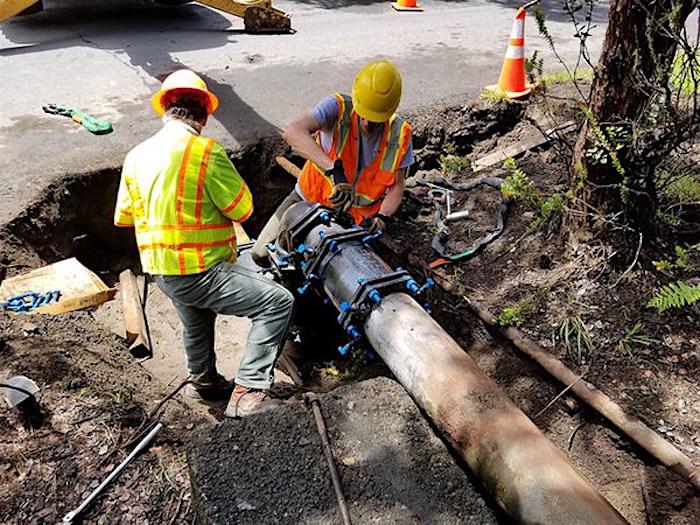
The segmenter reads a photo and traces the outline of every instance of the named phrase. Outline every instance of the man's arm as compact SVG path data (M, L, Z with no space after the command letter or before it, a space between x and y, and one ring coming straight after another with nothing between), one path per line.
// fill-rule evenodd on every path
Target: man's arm
M209 167L205 181L205 188L212 201L223 215L234 222L243 222L249 218L253 211L253 202L252 195L247 185L229 159L222 147L217 142L212 148L209 160Z
M378 213L379 214L387 216L393 216L399 208L403 198L405 187L405 177L407 168L396 171L396 179L393 185L388 190L383 200Z
M120 181L114 215L114 225L118 227L134 227L134 222L131 197L126 184L126 177L123 169Z
M315 164L324 172L333 168L334 163L317 142L313 139L313 134L321 129L321 125L311 113L307 112L290 123L285 129L283 133L283 138L299 155Z

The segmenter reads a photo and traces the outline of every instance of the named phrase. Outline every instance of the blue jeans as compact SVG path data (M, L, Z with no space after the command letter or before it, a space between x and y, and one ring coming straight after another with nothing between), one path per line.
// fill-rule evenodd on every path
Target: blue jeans
M274 365L286 338L292 313L293 295L281 285L240 264L224 262L200 274L184 275L158 275L153 277L161 289L172 301L184 328L183 337L189 372L193 375L212 374L216 372L216 358L214 350L215 320L217 314L252 318L252 326L249 333L245 350L235 379L236 383L247 388L266 389L272 385Z

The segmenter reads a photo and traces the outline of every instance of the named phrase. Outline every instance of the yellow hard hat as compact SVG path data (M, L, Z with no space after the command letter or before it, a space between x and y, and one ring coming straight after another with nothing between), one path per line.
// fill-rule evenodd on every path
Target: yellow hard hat
M395 112L400 102L402 87L402 83L400 73L394 64L385 60L378 60L369 63L358 73L354 80L352 90L352 100L355 111L363 118L372 122L387 122Z
M167 93L177 90L190 90L202 92L207 98L207 113L212 114L217 108L219 103L217 98L213 93L208 90L205 81L192 71L187 69L181 69L170 74L163 82L161 89L152 96L152 107L158 116L162 116L165 112L163 105L163 99Z

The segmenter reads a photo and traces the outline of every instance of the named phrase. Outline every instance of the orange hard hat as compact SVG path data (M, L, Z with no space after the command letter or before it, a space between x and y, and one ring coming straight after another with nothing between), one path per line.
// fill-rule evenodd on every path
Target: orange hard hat
M192 71L187 69L181 69L171 74L164 80L160 90L152 96L152 107L158 116L162 116L165 112L163 105L163 100L166 94L178 90L195 91L203 93L206 97L207 101L207 113L211 114L217 109L219 102L217 97L207 89L206 84L202 78Z

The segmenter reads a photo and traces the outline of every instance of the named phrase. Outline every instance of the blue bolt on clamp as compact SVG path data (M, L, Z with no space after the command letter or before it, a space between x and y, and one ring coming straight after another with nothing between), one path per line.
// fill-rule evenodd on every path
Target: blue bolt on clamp
M331 240L328 246L328 249L329 253L335 253L338 249L338 245L337 241L333 240Z
M330 215L327 211L323 211L319 214L319 218L322 223L326 225L330 223L331 219Z
M408 279L406 282L406 286L407 290L413 294L417 294L420 289L420 287L416 281L412 279Z
M354 345L354 341L351 341L346 344L338 347L338 351L340 355L345 356L353 345Z
M310 251L308 248L305 244L300 244L296 250L298 254L303 254Z
M300 295L304 295L308 290L311 285L311 284L308 280L304 282L302 286L297 288L297 290Z
M273 242L271 242L267 244L267 249L271 252L275 252L276 250L276 244Z
M368 293L368 297L376 304L380 304L382 300L382 297L379 291L375 289L371 289Z
M347 327L346 331L351 337L354 341L361 339L362 335L360 331L356 326L351 324Z

